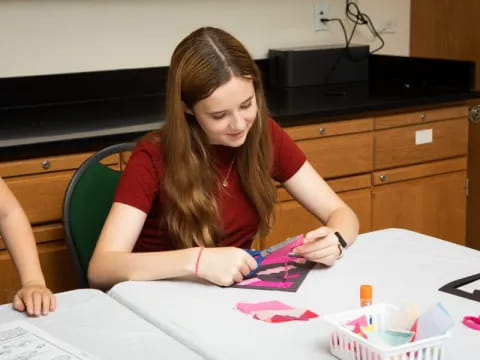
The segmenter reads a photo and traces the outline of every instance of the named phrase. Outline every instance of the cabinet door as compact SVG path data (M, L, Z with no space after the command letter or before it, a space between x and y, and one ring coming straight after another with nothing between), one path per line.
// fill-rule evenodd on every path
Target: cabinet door
M466 202L465 187L466 171L460 171L390 184L375 187L372 191L372 230L394 227L409 229L463 245L465 244Z
M284 240L289 237L310 231L322 225L320 221L306 210L296 201L292 200L278 203L276 207L276 217L274 226L270 234L262 245L262 242L260 247L266 247ZM370 231L371 204L370 189L360 189L362 190L347 191L338 194L353 210L358 216L360 223L360 232L365 232Z

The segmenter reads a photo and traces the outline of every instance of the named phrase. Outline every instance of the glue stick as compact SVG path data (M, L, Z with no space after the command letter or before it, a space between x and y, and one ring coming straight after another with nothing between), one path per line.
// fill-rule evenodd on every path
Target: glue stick
M373 301L373 290L372 285L366 284L364 284L360 286L360 306L367 306L372 305Z

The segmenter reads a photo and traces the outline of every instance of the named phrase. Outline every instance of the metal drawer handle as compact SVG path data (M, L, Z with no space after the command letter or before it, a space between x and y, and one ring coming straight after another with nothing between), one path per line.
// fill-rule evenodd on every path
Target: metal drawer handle
M385 182L387 180L387 176L385 175L380 175L379 177L381 182Z
M480 123L480 105L474 105L470 110L469 114L469 118L472 123Z
M326 128L323 127L319 129L319 133L322 135L324 135L326 132Z
M425 120L426 118L426 114L424 113L423 112L420 116L421 120Z
M41 165L44 170L48 170L50 168L51 164L49 160L43 160L41 164Z

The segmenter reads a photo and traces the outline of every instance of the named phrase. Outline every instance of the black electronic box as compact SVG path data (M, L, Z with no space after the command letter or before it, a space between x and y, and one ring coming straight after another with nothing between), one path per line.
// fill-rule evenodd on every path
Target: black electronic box
M351 44L347 49L344 45L332 45L317 47L302 47L278 49L269 49L269 62L270 84L275 87L293 87L323 85L352 82L368 81L369 73L369 49L368 45L355 45Z

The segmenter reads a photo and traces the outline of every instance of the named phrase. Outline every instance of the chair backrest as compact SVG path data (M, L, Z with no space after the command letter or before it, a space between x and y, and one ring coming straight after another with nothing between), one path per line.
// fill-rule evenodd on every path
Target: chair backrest
M113 155L132 150L136 144L132 142L112 145L97 152L84 162L75 173L68 186L65 195L63 206L63 218L66 242L73 259L81 287L88 287L87 271L89 262L106 218L111 207L114 194L121 175L121 167L117 170L101 163L102 160Z

